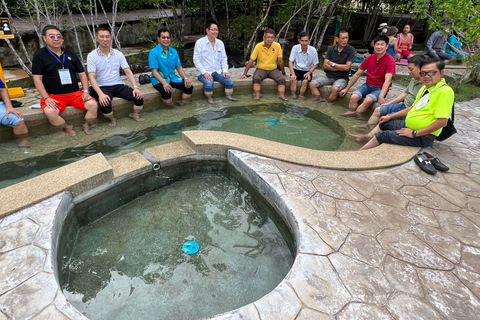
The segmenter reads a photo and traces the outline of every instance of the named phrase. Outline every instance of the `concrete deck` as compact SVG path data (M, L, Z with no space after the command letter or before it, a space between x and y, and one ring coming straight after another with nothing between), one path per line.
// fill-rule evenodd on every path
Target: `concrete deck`
M52 241L57 231L54 226L55 215L65 201L72 197L73 186L78 184L75 172L90 171L98 162L103 179L110 180L149 170L151 162L159 161L162 165L189 158L226 158L241 171L250 182L273 201L297 237L298 254L291 271L276 289L259 300L239 309L211 318L216 319L421 319L477 319L480 312L480 152L480 99L455 105L455 123L459 133L445 142L435 144L431 151L452 169L448 172L430 176L423 172L410 160L403 164L378 170L344 171L314 167L313 161L322 161L323 154L316 159L294 151L282 156L263 153L262 146L252 143L256 153L228 150L233 147L244 151L244 142L229 138L223 133L216 138L199 132L184 133L184 142L152 148L141 154L133 153L106 162L102 155L88 158L60 169L71 170L70 185L57 186L53 171L39 177L34 185L26 181L25 189L10 193L25 209L0 216L0 319L86 319L66 301L55 280ZM44 183L40 189L52 189L51 195L44 194L45 200L34 205L28 204L38 200L23 195L33 195L28 189ZM363 162L358 156L362 152L334 153L342 160ZM396 150L376 148L377 156L384 158L396 157ZM91 189L101 182L90 183L90 177L81 176L85 189ZM4 188L0 200L2 211L4 206Z

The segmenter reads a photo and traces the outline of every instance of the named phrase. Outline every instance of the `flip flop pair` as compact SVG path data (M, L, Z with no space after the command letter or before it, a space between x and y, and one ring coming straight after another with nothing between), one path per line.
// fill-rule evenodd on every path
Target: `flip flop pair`
M425 171L427 173L432 175L437 173L437 170L445 172L449 170L449 167L442 163L438 158L434 157L428 153L424 152L425 153L420 153L415 156L414 159L415 163L419 166L421 170Z

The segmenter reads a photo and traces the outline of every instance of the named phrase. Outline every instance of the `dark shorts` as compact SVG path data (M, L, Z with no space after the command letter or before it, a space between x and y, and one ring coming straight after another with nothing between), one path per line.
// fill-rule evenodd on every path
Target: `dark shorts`
M108 114L112 112L112 108L111 101L114 97L122 98L128 101L134 101L134 106L143 106L143 98L138 99L133 96L133 88L129 87L125 85L120 84L118 85L108 86L104 86L100 87L103 93L109 96L111 100L108 106L102 106L99 102L99 106L103 114ZM90 95L98 101L99 99L97 92L91 87L89 89Z
M382 131L375 134L376 139L380 144L385 143L395 144L399 145L408 146L421 147L423 148L432 146L434 140L432 135L416 137L417 138L411 138L399 135L396 131L406 127L405 123L405 119L394 119L380 124L379 126Z
M174 88L181 90L184 94L191 95L194 89L193 84L190 88L186 88L185 85L184 81L183 81L179 83L171 81L169 84ZM171 92L166 92L162 84L160 83L154 86L155 89L161 93L163 101L164 100L168 100L172 98L172 96Z
M294 72L297 79L297 81L302 81L307 79L304 79L304 75L309 71L302 71L294 69ZM308 79L308 83L309 82L313 79L312 78L311 76L309 81Z
M270 78L274 80L278 85L285 85L286 83L285 77L286 76L282 75L281 71L277 69L271 70L267 70L259 69L257 68L254 73L253 78L253 83L255 83L259 84L266 78Z

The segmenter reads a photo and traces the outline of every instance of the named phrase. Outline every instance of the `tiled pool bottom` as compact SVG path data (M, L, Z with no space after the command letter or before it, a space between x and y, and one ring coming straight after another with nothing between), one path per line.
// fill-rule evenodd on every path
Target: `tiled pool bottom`
M480 213L480 201L479 172L465 168L480 167L480 158L457 149L458 162L452 165L451 173L426 176L411 162L395 168L357 172L339 171L305 167L237 151L229 151L229 161L254 185L271 199L297 229L298 254L291 271L277 288L259 300L242 308L217 316L212 319L411 319L476 319L480 311L479 263L480 259L480 228L478 224ZM3 219L0 224L4 245L2 249L0 305L3 314L17 318L48 319L85 319L66 300L59 290L52 271L50 237L54 214L62 199L70 196L64 193Z

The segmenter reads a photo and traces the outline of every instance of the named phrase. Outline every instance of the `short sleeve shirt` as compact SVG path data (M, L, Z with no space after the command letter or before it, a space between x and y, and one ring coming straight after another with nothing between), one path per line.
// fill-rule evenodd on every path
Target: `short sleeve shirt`
M290 54L289 61L294 62L293 67L295 70L304 71L309 71L313 66L318 64L319 62L318 58L318 54L314 47L308 45L306 53L302 53L302 49L300 44L293 46Z
M453 89L445 83L445 79L442 79L436 86L427 90L425 86L420 89L412 108L408 113L405 121L407 127L413 130L420 130L432 124L440 118L449 118L452 111L455 95ZM432 133L433 135L437 136L441 133L442 129L440 129ZM422 99L428 99L428 102L425 104L420 101ZM428 98L424 93L428 90Z
M35 52L32 63L32 73L35 75L42 75L42 81L46 91L50 94L65 94L74 92L79 90L77 75L77 73L83 73L84 69L76 54L66 49L62 48L63 54L59 57L52 53L50 53L46 46L40 49ZM64 69L68 69L72 80L72 84L62 85L59 74L59 69Z
M260 43L256 45L252 53L251 58L253 60L257 60L257 68L264 70L273 70L277 68L278 59L283 57L281 46L278 42L273 42L269 49L266 47L264 42L260 42Z
M341 51L338 50L338 45L330 46L327 50L326 58L334 63L341 64L345 64L350 61L350 62L354 62L355 57L356 53L355 49L351 46L347 44L343 50ZM334 71L326 70L325 73L328 78L332 78L336 80L341 79L349 80L349 71Z
M385 81L385 75L388 73L395 74L396 70L396 66L395 59L388 54L386 52L377 62L377 54L373 54L367 57L361 64L360 69L367 71L367 77L366 84L376 87L382 87Z
M96 75L95 79L100 87L105 86L111 86L115 85L124 84L120 77L120 68L125 69L130 68L124 56L119 50L111 49L108 55L103 54L103 52L99 48L89 53L87 57L87 69L89 73L93 71Z
M148 61L149 61L149 69L158 69L159 73L166 82L169 83L172 81L178 83L182 82L182 78L176 75L175 71L177 67L181 67L181 65L178 53L174 48L168 46L168 55L159 43L156 47L150 50ZM160 82L153 77L150 83L154 86Z
M420 89L423 87L423 83L420 81L416 80L412 78L405 92L407 95L404 100L404 103L406 107L408 107L412 106Z

